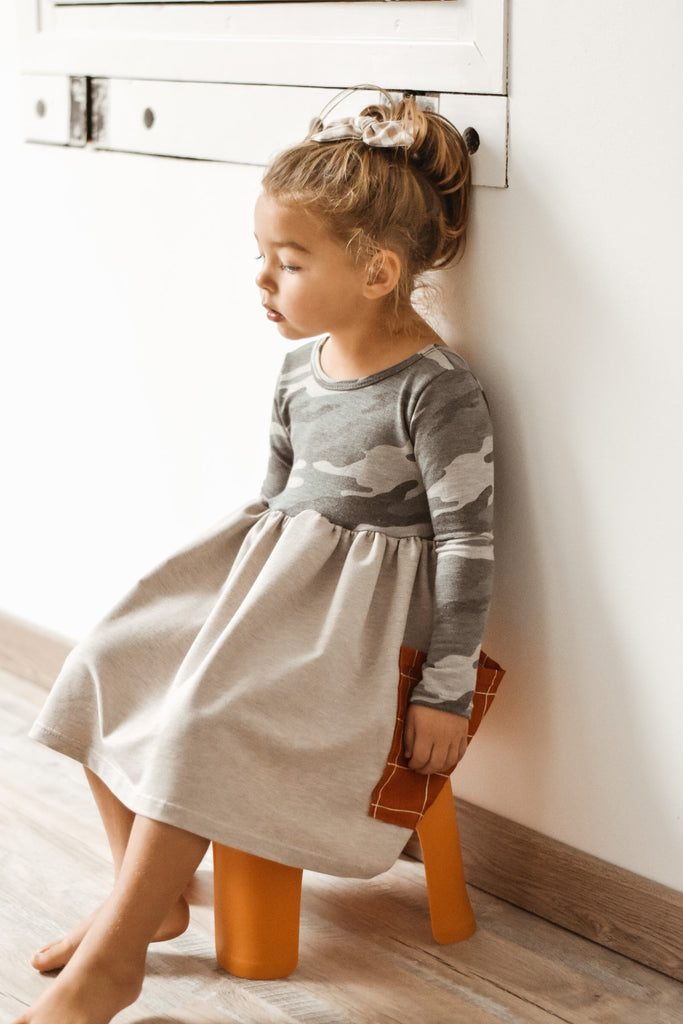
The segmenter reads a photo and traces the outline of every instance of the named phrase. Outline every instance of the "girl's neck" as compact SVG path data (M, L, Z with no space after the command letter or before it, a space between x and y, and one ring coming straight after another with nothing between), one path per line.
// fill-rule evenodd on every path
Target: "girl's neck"
M352 380L378 373L399 363L432 344L444 345L442 341L433 329L413 309L401 322L401 326L393 331L387 330L386 320L361 333L350 335L329 335L320 352L321 367L328 377L338 380Z

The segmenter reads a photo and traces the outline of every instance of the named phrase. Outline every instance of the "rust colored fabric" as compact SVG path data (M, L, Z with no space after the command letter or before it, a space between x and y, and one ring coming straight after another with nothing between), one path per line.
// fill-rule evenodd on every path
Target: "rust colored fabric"
M372 794L369 810L369 816L388 823L415 829L447 781L450 773L437 773L425 776L410 770L403 753L403 737L406 711L412 690L419 681L426 656L424 652L403 646L400 651L397 719L391 748L385 769ZM504 673L503 669L491 658L482 651L480 655L467 740L469 744L492 702Z

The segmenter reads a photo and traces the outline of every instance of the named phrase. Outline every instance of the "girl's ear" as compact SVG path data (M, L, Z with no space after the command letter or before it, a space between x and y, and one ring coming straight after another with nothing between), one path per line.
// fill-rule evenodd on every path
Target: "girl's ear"
M401 260L397 253L387 249L383 249L376 252L367 265L367 277L365 287L366 295L370 298L381 298L391 293L399 282L401 271Z

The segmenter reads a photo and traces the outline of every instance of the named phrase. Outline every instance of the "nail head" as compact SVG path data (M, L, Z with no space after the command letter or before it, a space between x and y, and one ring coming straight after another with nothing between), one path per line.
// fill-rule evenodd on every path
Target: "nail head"
M462 134L469 154L472 155L477 152L480 146L480 137L478 131L472 127L467 127Z

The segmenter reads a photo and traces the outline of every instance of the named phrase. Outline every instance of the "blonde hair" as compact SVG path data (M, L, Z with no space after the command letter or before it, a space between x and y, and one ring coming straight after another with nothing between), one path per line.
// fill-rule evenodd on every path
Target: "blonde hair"
M323 127L319 119L302 142L276 156L261 182L265 193L283 202L304 208L321 219L334 236L347 245L357 261L370 260L383 248L397 252L403 265L395 296L396 310L408 303L422 273L446 266L463 252L469 207L471 180L469 155L465 141L456 128L440 114L420 109L412 95L395 101L380 89L387 102L367 107L361 114L381 121L400 121L414 139L409 146L381 147L370 146L358 138L319 142L311 137Z

